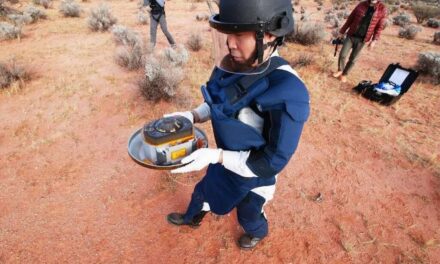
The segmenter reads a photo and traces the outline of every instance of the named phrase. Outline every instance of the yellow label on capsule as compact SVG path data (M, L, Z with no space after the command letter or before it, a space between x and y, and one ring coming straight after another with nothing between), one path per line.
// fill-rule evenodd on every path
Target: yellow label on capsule
M172 152L171 155L171 159L173 160L186 156L186 150L187 149L183 148Z

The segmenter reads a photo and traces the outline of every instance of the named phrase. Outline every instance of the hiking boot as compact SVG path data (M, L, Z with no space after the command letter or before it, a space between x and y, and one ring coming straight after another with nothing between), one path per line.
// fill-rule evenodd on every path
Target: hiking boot
M263 239L255 237L254 237L251 235L247 234L243 234L239 239L238 241L240 248L248 250L253 248Z
M167 221L170 223L178 226L183 225L187 225L191 227L195 228L199 227L203 218L207 212L205 211L201 211L199 214L193 217L192 221L188 222L190 223L185 223L184 220L184 214L176 213L172 213L167 216Z

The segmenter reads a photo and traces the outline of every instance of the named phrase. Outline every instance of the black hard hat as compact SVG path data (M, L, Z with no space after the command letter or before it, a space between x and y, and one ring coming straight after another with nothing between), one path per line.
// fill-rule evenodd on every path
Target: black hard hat
M209 22L211 27L221 32L227 33L236 32L256 31L257 51L256 58L260 64L263 60L263 54L265 49L270 46L275 50L277 46L283 44L284 36L294 30L294 21L292 11L292 4L290 0L220 0L219 7L219 14L211 16ZM270 33L278 38L268 45L263 44L264 33Z
M267 32L277 37L282 37L294 30L294 21L292 13L292 5L290 0L221 0L219 6L219 13L210 17L210 26L222 32L242 32L246 31Z

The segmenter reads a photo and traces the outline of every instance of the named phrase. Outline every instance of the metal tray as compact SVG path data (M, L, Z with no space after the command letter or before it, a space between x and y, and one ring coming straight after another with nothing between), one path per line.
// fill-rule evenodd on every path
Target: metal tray
M128 153L131 158L137 163L142 166L152 169L161 170L170 170L184 166L185 164L180 162L176 164L166 165L157 165L147 160L141 160L138 153L139 153L144 143L142 135L142 128L132 134L128 142ZM200 129L194 126L195 138L202 138L204 143L202 147L208 147L208 141L205 133Z

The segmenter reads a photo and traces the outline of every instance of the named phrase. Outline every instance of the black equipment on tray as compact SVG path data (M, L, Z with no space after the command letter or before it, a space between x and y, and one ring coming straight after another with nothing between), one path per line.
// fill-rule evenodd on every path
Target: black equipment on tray
M133 133L128 142L128 152L130 156L134 161L143 166L154 169L163 169L167 170L176 168L185 165L181 163L181 159L187 156L199 148L206 148L208 145L207 137L203 131L194 126L190 120L182 116L172 116L161 118L150 122L146 124L140 129Z

